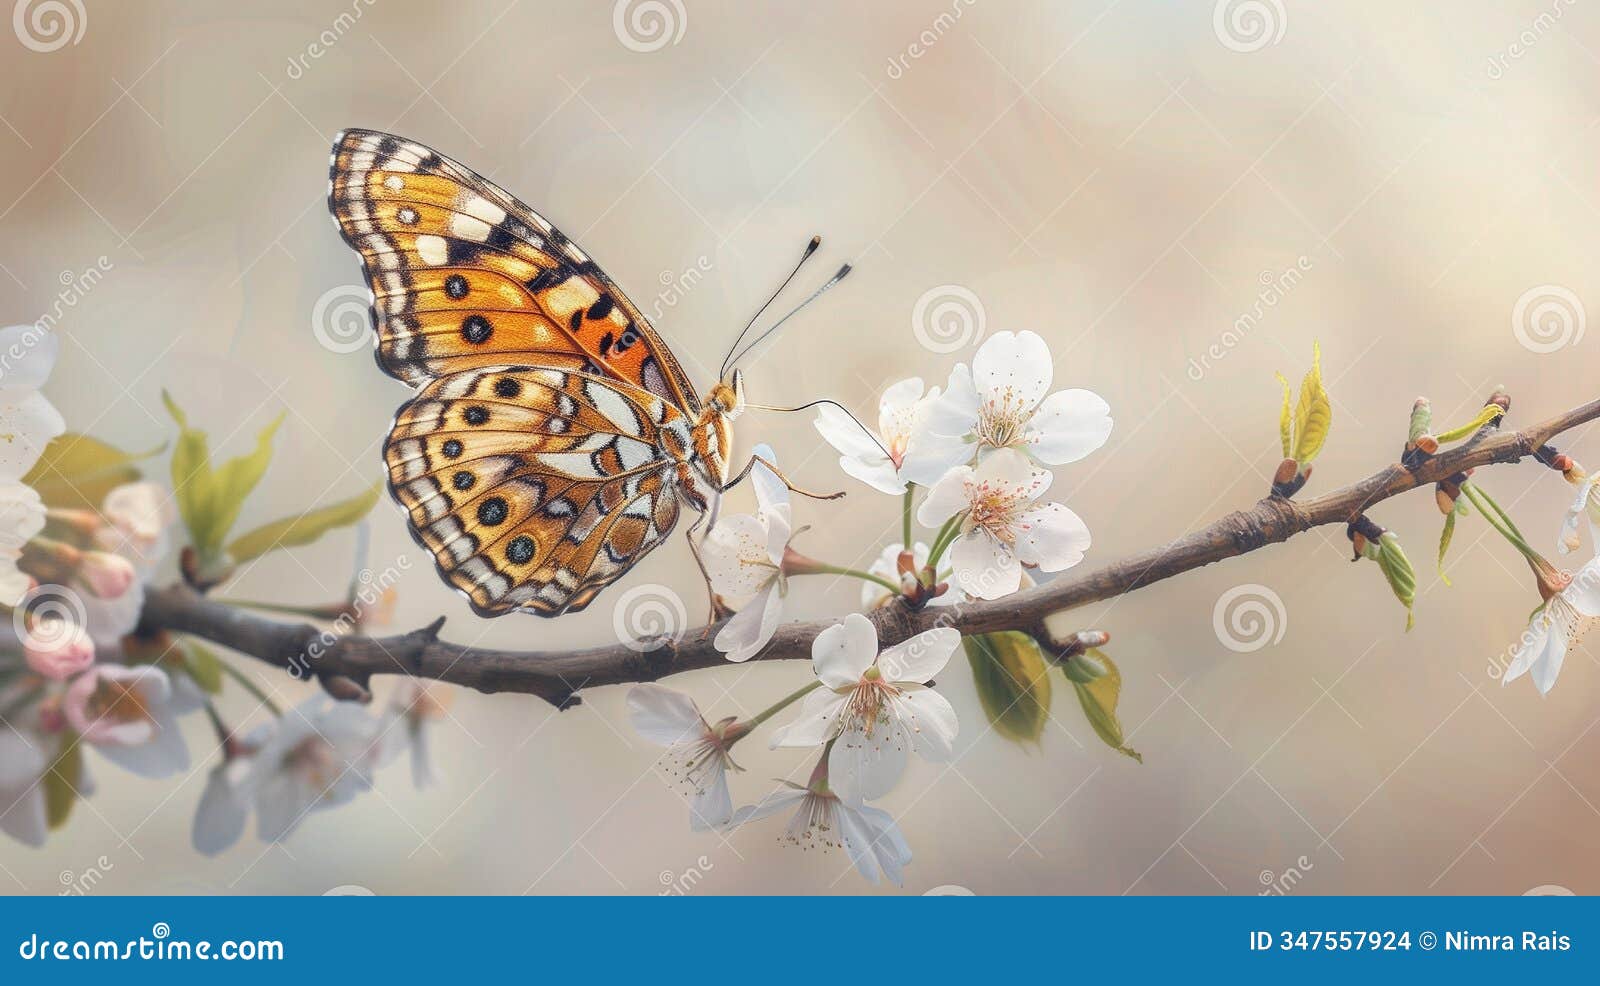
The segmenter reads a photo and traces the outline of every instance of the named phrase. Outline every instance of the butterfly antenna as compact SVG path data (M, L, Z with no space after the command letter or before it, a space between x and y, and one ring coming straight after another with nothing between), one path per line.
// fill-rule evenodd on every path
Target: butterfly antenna
M719 370L719 380L725 376L733 354L756 321L790 283L801 268L820 246L820 236L813 236L792 271L754 314L730 347Z
M841 267L837 273L798 305L731 358L726 364L731 366L778 330L781 326L824 293L844 279L854 269L847 263Z
M786 413L798 412L820 405L830 405L844 413L889 459L893 457L878 437L847 407L834 399L817 399L795 407L783 407L746 403L745 408Z

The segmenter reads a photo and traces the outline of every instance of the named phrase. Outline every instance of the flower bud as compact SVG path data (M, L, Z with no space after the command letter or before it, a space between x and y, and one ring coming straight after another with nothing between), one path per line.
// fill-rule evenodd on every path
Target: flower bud
M1292 458L1286 458L1281 461L1274 474L1273 479L1274 485L1285 485L1289 483L1295 478L1298 468L1298 463Z
M96 597L104 599L112 599L120 597L132 586L136 578L136 573L131 563L121 556L99 551L84 552L78 575Z
M1415 402L1411 414L1408 432L1408 441L1414 444L1422 437L1430 433L1432 423L1430 402L1424 397L1418 397Z
M1076 656L1061 665L1068 679L1079 684L1088 684L1108 674L1108 667L1094 655L1087 653L1083 653Z
M95 653L93 643L81 628L70 626L59 620L53 620L54 626L36 635L30 632L24 642L23 651L27 665L33 672L54 681L62 681L87 669L94 663Z

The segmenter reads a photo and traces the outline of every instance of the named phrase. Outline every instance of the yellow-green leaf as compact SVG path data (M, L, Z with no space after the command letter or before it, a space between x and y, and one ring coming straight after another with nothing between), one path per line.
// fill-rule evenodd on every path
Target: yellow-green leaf
M1445 571L1445 557L1452 540L1456 524L1457 510L1452 510L1446 515L1438 547L1437 570L1442 581L1448 586L1452 585Z
M66 432L52 440L44 449L38 461L23 478L23 482L35 489L46 504L51 507L98 509L108 493L117 486L141 479L141 472L135 463L155 455L164 449L164 445L143 453L128 453L90 436Z
M195 684L208 694L214 695L220 693L223 687L223 672L220 656L196 639L190 638L185 640L184 669Z
M1331 427L1332 405L1323 383L1320 367L1320 346L1314 344L1313 366L1303 379L1295 413L1295 436L1292 456L1299 464L1302 472L1319 454Z
M1416 582L1414 570L1403 550L1397 537L1393 532L1385 532L1380 540L1378 563L1395 596L1407 609L1406 631L1412 629L1414 622L1414 605Z
M1505 414L1505 409L1497 404L1487 404L1476 417L1464 425L1436 436L1437 440L1442 444L1453 442L1466 437L1476 432L1484 426L1498 419Z
M207 433L190 425L187 417L167 393L163 392L163 402L180 428L171 463L172 480L179 511L203 566L215 560L221 552L222 543L236 521L245 499L259 482L272 458L271 440L283 419L282 414L258 434L255 448L249 454L231 459L214 469L211 464Z
M1038 742L1048 721L1052 693L1048 663L1033 638L1021 632L1006 631L963 637L962 642L972 670L977 693L986 716L998 734L1016 742Z
M1073 684L1087 719L1096 733L1108 746L1142 763L1142 755L1125 745L1122 726L1116 712L1120 696L1121 678L1115 663L1100 650L1091 648L1087 653L1106 667L1106 674L1086 684L1074 681Z
M356 523L366 515L377 501L382 484L378 483L362 493L322 508L310 510L293 517L281 519L259 527L243 535L227 546L228 555L237 563L243 563L272 550L310 544L330 530Z
M1277 378L1282 388L1282 402L1279 425L1283 457L1287 458L1291 457L1293 446L1293 423L1291 413L1291 390L1289 382L1281 373L1277 373Z
M69 819L82 779L82 762L81 743L75 733L68 731L61 734L61 743L57 757L41 779L45 799L47 823L50 830L59 829Z

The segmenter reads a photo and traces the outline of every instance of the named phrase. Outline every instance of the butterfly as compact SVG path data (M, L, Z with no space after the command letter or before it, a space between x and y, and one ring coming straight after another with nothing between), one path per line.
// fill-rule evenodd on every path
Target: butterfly
M379 368L418 389L397 413L383 451L390 491L407 513L410 532L434 556L441 578L459 590L481 617L520 611L551 617L581 610L670 534L685 504L699 513L689 538L721 496L760 460L730 479L731 424L746 406L742 373L733 368L701 399L680 363L643 314L588 255L537 212L473 171L421 143L379 132L346 129L335 138L330 171L330 209L345 241L359 253L370 289Z

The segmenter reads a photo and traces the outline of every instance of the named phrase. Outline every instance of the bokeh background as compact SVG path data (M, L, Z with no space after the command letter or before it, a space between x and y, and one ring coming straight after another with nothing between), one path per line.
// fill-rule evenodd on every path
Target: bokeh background
M66 36L28 26L22 1L0 65L0 286L10 324L62 309L63 357L47 392L74 428L138 449L171 433L158 393L168 387L229 453L286 409L275 465L243 518L255 522L350 493L380 476L379 442L406 389L345 344L359 267L325 214L327 148L342 126L385 128L434 145L495 178L576 237L657 321L702 386L739 326L811 233L825 234L815 279L848 258L856 275L788 328L747 370L753 400L783 404L831 396L869 413L885 383L914 374L938 383L984 332L1032 328L1052 344L1057 385L1091 387L1111 402L1117 427L1105 450L1058 473L1057 490L1095 532L1088 566L1173 538L1260 497L1276 462L1277 369L1297 379L1319 340L1336 419L1309 494L1376 472L1395 457L1417 394L1455 424L1504 383L1523 424L1596 397L1599 338L1583 334L1596 293L1600 13L1562 0L1407 4L1344 2L710 2L413 2L65 3ZM1400 534L1421 576L1413 632L1372 564L1352 565L1342 531L1327 529L1077 612L1075 623L1110 630L1125 679L1121 716L1143 766L1102 747L1064 686L1042 743L1023 749L988 732L960 658L938 681L962 717L960 757L949 767L917 763L886 801L916 851L903 893L950 885L996 893L1491 893L1600 888L1600 659L1586 642L1544 700L1525 679L1503 689L1494 673L1536 601L1526 567L1474 517L1462 522L1444 586L1432 565L1441 518L1427 492L1383 504L1374 517ZM626 724L623 688L603 688L564 714L526 696L459 693L435 736L439 786L417 793L400 765L352 806L311 816L284 846L244 842L214 860L191 851L187 832L212 751L203 719L188 722L197 771L181 783L143 781L92 760L100 791L42 851L0 843L0 890L52 894L93 866L104 872L94 892L320 893L343 884L380 892L659 893L689 883L692 892L872 892L843 859L781 847L779 820L722 836L689 833L684 806ZM387 502L373 512L373 568L410 558L393 623L404 630L445 614L450 639L539 648L612 642L614 600L630 584L671 586L697 615L701 590L681 538L656 552L585 613L556 621L479 619L438 582ZM862 564L896 530L897 503L844 478L804 416L753 412L738 423L740 446L769 441L802 485L851 489L843 503L798 505L808 553ZM349 533L253 565L227 594L310 604L336 599L351 574ZM673 680L716 716L760 709L810 674L788 662L692 673ZM1550 551L1569 487L1527 463L1480 477ZM1266 638L1234 650L1214 628L1217 601L1242 584L1281 602ZM735 799L750 802L810 761L745 743ZM813 619L858 605L856 583L799 582L791 613ZM304 686L240 658L265 689L293 702ZM1581 428L1564 447L1600 466L1600 441ZM89 292L62 287L96 265L105 271ZM254 705L236 690L224 707L241 719Z

